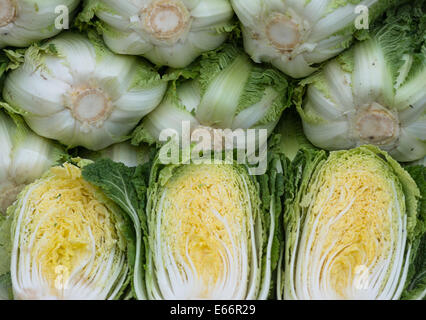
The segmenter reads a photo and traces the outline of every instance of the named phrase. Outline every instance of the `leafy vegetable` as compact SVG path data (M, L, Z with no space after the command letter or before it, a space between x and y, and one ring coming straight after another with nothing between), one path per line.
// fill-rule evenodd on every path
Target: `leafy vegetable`
M234 45L226 45L217 51L204 54L199 64L195 64L183 71L177 70L167 76L172 79L177 78L170 88L165 98L158 108L144 119L143 123L135 130L133 137L133 144L142 141L150 143L160 142L159 135L167 129L173 129L181 138L184 134L183 123L187 122L190 126L190 134L202 129L212 132L216 129L230 129L234 131L241 129L266 129L269 136L271 134L282 113L290 104L293 88L291 83L281 74L274 69L266 68L253 64L245 54ZM225 149L224 145L220 144L217 149ZM246 146L252 141L247 137Z
M85 180L101 188L105 194L123 210L131 220L134 226L136 243L135 250L135 257L133 263L131 264L133 272L132 277L133 290L137 298L144 299L147 297L143 271L145 266L146 234L146 217L144 211L146 204L147 179L149 164L135 168L130 168L121 163L115 163L110 159L102 159L93 164L90 164L83 168L83 176Z
M75 12L80 0L51 0L47 1L27 0L0 0L0 35L0 49L8 46L25 47L35 42L52 37L60 33L64 29L68 27L64 19L69 20L70 16Z
M374 144L387 151L398 161L407 162L423 158L426 154L426 73L426 45L425 41L426 21L424 11L423 0L389 12L384 24L372 31L371 38L363 42L356 44L354 48L327 64L320 73L302 82L308 84L306 99L298 107L303 120L304 131L309 140L318 147L328 150L348 149L365 144Z
M134 257L134 236L132 226L121 210L98 189L82 179L80 168L67 162L63 167L54 167L43 177L25 188L19 196L19 200L7 210L9 217L1 226L0 248L11 248L5 252L7 259L2 260L0 275L7 275L10 269L10 276L14 299L86 299L91 300L116 299L123 295L129 279L129 263ZM86 162L81 160L81 166ZM6 265L11 268L4 269ZM8 266L4 261L9 261Z
M338 151L330 153L302 149L292 163L286 183L284 226L286 237L283 271L279 279L279 297L286 299L399 299L406 288L417 287L417 282L414 278L415 274L421 275L424 271L421 266L423 253L419 243L425 233L424 213L418 214L420 192L411 176L394 160L386 153L373 146L364 146L348 151Z
M65 152L61 147L53 142L38 136L31 131L20 117L15 115L10 116L4 111L0 109L0 146L1 150L0 157L0 215L6 213L6 209L15 201L18 194L26 185L41 177L50 167L65 159Z
M278 135L279 143L278 150L282 153L289 159L293 161L299 151L303 148L308 149L314 149L315 147L310 143L306 137L303 132L303 128L301 120L296 111L293 109L287 112L281 119L276 128L274 132Z
M246 166L234 164L219 163L215 164L163 165L158 157L153 161L149 182L147 181L148 165L136 168L129 168L108 160L101 160L84 168L83 173L84 178L101 187L107 195L124 209L134 221L138 245L134 279L135 292L138 299L265 299L271 294L274 283L272 276L278 262L280 247L280 236L277 229L279 213L281 206L277 199L282 192L282 173L279 160L275 157L270 159L271 167L268 175L257 177L249 176ZM147 191L147 202L145 207L145 191Z
M2 90L3 86L4 79L4 75L6 71L9 64L9 61L6 55L6 54L1 51L0 52L0 90Z
M165 65L177 68L186 67L202 53L208 51L216 49L224 42L227 36L226 32L232 29L231 20L233 13L232 7L227 0L154 0L139 2L128 0L115 1L111 0L87 0L85 4L85 8L78 19L80 25L85 23L94 24L102 34L106 44L113 51L120 54L141 55L158 65ZM90 21L95 15L99 20Z
M419 216L416 226L417 238L413 245L414 250L411 258L412 262L409 270L408 279L412 279L408 282L402 295L402 299L409 300L417 300L424 299L426 295L426 235L423 233L426 228L426 167L419 165L406 168L406 169L417 183L421 193L421 199L419 209Z
M234 9L242 24L245 49L255 62L269 62L285 73L295 78L303 78L317 70L319 64L337 55L350 46L353 39L353 33L360 29L369 28L370 23L381 14L384 10L392 5L404 2L404 0L311 0L307 1L291 0L276 1L272 0L231 0Z
M100 39L89 32L89 38L72 32L64 33L42 45L33 45L25 52L25 62L17 69L7 75L3 92L3 96L7 103L6 108L23 116L30 127L39 135L59 141L69 147L82 146L95 151L103 149L115 143L125 140L140 120L160 103L166 88L166 84L155 70L138 58L115 55L106 49Z

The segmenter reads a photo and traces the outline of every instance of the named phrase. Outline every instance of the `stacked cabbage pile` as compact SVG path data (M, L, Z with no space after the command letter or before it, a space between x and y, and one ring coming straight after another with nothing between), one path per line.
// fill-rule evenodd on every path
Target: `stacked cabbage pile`
M426 192L424 160L426 153L426 1L395 0L119 0L0 0L0 299L51 299L76 300L137 299L141 300L198 299L230 300L269 299L305 300L342 299L369 300L426 299ZM194 135L202 145L187 142ZM243 145L235 138L245 136Z

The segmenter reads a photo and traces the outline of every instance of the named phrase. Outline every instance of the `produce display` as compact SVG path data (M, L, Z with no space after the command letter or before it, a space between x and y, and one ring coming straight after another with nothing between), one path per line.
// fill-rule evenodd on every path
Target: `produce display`
M426 300L426 1L386 0L65 0L0 0L0 300L276 300L391 300Z

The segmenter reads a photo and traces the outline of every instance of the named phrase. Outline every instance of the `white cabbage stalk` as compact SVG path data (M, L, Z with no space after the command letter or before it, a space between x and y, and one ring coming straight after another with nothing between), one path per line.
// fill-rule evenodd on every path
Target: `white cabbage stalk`
M124 164L128 167L136 167L139 165L143 165L149 161L149 152L150 154L149 146L143 144L140 146L135 146L128 142L122 142L111 146L98 152L83 152L84 157L95 161L99 159L105 158L110 159L115 162Z
M10 118L4 111L0 111L0 213L5 214L8 207L15 201L18 194L26 185L41 177L51 166L57 163L64 154L64 151L55 143L44 138L38 136L29 129L22 120L17 117Z
M3 92L4 99L10 104L9 108L22 115L31 128L39 135L57 140L70 147L81 146L97 151L124 140L144 116L150 112L160 103L167 86L160 78L157 72L137 57L115 55L105 48L100 40L91 36L90 40L82 35L71 33L64 33L40 47L34 45L26 51L24 64L7 75Z
M328 155L323 151L304 151L298 155L292 165L293 180L288 182L287 187L286 212L284 217L286 238L284 277L279 278L278 288L279 298L290 300L388 300L399 299L407 286L413 279L414 275L411 269L419 242L426 231L418 211L420 192L415 182L407 172L385 152L374 146L365 146L348 151L336 151ZM420 260L424 253L419 250ZM420 269L418 277L423 276Z
M70 17L74 12L81 0L49 0L45 1L29 0L0 0L0 48L8 46L25 47L35 42L52 37L60 33L62 30L59 26L67 27L61 17L67 13L64 9L67 8L68 14L68 22L70 23ZM56 27L55 25L56 20L58 22Z
M185 67L197 58L201 53L215 49L221 45L226 39L226 33L221 30L226 28L233 16L233 10L228 0L148 0L144 1L124 0L119 1L113 0L89 0L85 10L80 17L81 20L90 20L94 13L101 21L101 27L105 42L112 51L122 54L141 55L158 65L165 65L177 68Z
M347 48L352 40L355 29L355 22L360 13L356 11L357 6L362 6L369 9L370 18L374 17L384 9L389 6L391 1L387 0L369 0L347 1L325 0L231 0L234 9L242 24L244 43L247 52L256 63L269 62L286 74L296 78L302 78L311 74L317 69L316 65L325 61L335 56Z
M13 220L11 227L11 242L10 273L14 299L19 300L94 300L116 299L120 297L126 285L129 273L126 255L127 246L124 234L126 226L120 210L95 187L84 181L81 175L81 168L67 163L62 167L54 167L41 179L30 185L20 194L19 199L8 211Z
M405 162L418 160L426 156L426 48L422 32L417 36L413 34L419 26L415 19L410 18L407 12L400 10L398 16L393 16L386 25L375 34L372 39L357 44L353 49L327 64L320 73L305 81L308 85L307 94L303 103L299 110L303 120L304 131L308 139L316 146L328 150L348 149L365 144L374 144L387 151L398 161ZM423 41L423 45L415 45L419 41ZM408 21L402 16L412 19Z
M147 298L151 300L163 300L212 299L221 300L266 299L269 293L273 268L272 256L275 246L275 213L272 201L266 212L261 210L261 194L255 181L242 166L221 164L212 165L208 164L174 166L164 167L160 164L154 164L151 178L147 211L149 247L145 277L146 281Z
M159 137L164 130L173 129L182 137L183 133L183 122L190 123L191 134L200 129L206 130L214 137L213 129L230 129L234 131L241 129L265 129L270 136L283 111L289 104L291 93L291 88L285 77L276 70L259 67L252 63L246 54L233 46L225 46L222 50L205 55L201 60L201 68L194 80L183 81L182 79L177 81L176 88L171 86L165 98L158 108L147 116L140 127L134 132L133 142L160 142ZM220 149L224 147L223 143L216 144L214 149ZM246 146L251 142L248 136Z
M423 165L421 166L426 167L426 157L422 157L424 158L418 160L411 163L409 164L412 165Z

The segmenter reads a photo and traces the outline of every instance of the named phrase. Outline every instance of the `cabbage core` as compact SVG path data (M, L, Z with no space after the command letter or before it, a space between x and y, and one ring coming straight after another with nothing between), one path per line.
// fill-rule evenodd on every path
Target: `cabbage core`
M373 101L373 103L358 109L356 116L356 125L355 123L357 134L362 142L378 145L387 145L397 140L399 136L399 131L400 129L398 115L393 113L388 109L377 103Z
M0 27L3 27L15 21L16 17L16 6L14 0L0 0Z
M109 117L113 109L112 104L110 100L102 89L89 87L85 87L74 90L71 94L71 102L68 107L71 111L74 118L84 124L100 128Z
M299 44L301 36L298 26L293 20L289 19L286 15L280 13L276 13L270 17L266 27L266 34L269 40L273 46L284 53L293 51Z
M172 40L177 41L184 31L188 29L190 21L190 14L184 4L180 1L162 0L164 1L155 1L146 9L142 10L141 15L144 20L144 26L147 31L159 40Z

